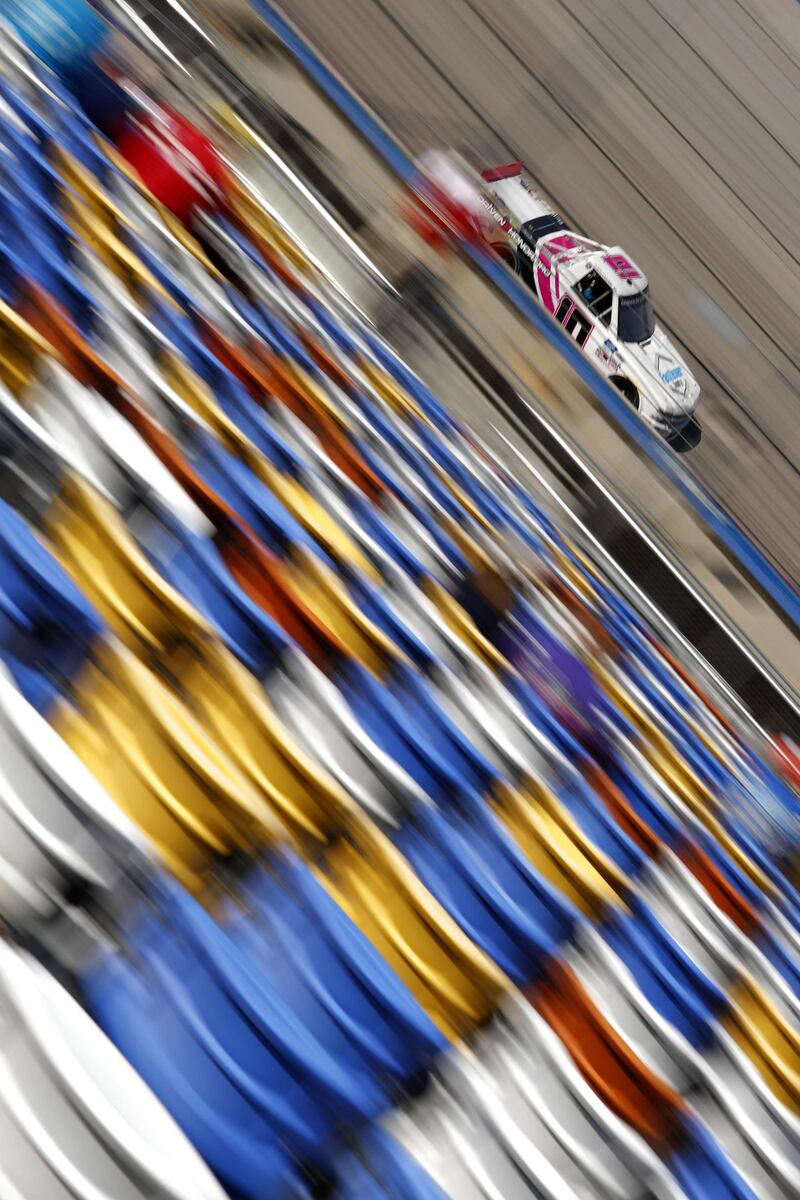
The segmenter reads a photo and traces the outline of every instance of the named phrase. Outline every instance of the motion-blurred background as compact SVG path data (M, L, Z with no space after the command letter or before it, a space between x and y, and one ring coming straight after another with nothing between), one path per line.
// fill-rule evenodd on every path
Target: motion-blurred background
M792 25L780 6L706 8L540 3L492 14L461 6L291 9L310 41L268 5L0 0L0 1197L4 1200L754 1200L800 1197L800 775L791 349ZM468 191L483 163L521 156L569 221L631 251L647 270L660 312L702 379L704 440L681 458L607 388L512 276L474 242L456 204L406 160L433 148Z

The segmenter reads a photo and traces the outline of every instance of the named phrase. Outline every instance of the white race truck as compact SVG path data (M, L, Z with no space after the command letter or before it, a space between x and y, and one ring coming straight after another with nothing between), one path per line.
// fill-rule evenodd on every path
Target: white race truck
M555 211L534 191L521 162L482 171L485 214L481 223L485 239L495 252L521 277L583 351L662 437L679 452L690 449L700 441L700 427L694 416L700 388L683 358L654 319L646 276L620 247L609 247L569 230Z

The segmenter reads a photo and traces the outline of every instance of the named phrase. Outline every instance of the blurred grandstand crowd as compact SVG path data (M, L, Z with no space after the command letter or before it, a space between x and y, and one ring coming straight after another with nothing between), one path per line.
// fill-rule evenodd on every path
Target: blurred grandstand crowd
M800 1196L800 903L794 890L799 806L790 782L656 639L642 619L320 274L250 184L199 129L203 116L167 105L86 0L2 0L0 38L0 917L0 1195L8 1200L334 1197L339 1200L582 1198Z

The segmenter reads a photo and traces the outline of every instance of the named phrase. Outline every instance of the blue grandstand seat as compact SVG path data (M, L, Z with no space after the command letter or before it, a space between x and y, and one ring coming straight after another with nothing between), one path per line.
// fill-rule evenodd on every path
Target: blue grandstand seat
M160 525L149 530L142 548L164 577L193 604L215 627L234 654L258 677L263 676L288 644L287 637L276 623L247 595L233 578L213 541L195 533L165 512L160 514Z
M728 1010L729 1002L725 992L705 976L661 925L643 902L633 894L629 901L630 912L617 911L603 926L602 932L607 943L631 971L643 993L656 1009L697 1048L707 1047L713 1042L715 1022Z
M0 501L0 652L25 697L40 711L44 712L85 661L94 640L103 630L103 622L92 606L22 518L6 504Z
M42 194L53 199L63 185L60 175L48 158L35 138L21 131L8 121L1 121L0 128L4 144L13 152L14 158L4 164L3 169L7 176L11 176L13 162L13 180L22 195L28 190L33 194Z
M6 196L0 199L0 210L3 228L3 240L0 244L0 259L2 263L3 285L7 300L12 301L21 282L33 280L45 289L65 310L84 335L88 335L93 327L96 302L70 268L67 251L70 235L69 229L55 214L49 213L30 201L24 206Z
M435 660L431 652L420 639L398 616L375 587L369 584L364 577L353 570L345 568L343 572L350 594L365 617L390 638L402 653L406 655L416 668L424 672L433 666Z
M229 287L227 294L233 306L256 334L277 354L286 357L289 361L305 370L313 377L319 375L319 369L299 340L274 313L270 313L265 305L249 302L233 289Z
M329 1200L447 1200L441 1190L404 1148L378 1125L365 1132L355 1149L340 1157L335 1164L335 1181Z
M117 957L96 965L84 981L84 992L96 1020L141 1075L224 1184L245 1200L289 1200L293 1194L294 1160L268 1121L254 1116L254 1107L248 1105L240 1072L231 1071L244 1090L237 1091L192 1034L188 1034L178 1012L155 987L153 981L137 971L133 964ZM228 1101L234 1113L228 1114ZM246 1121L242 1115L249 1108Z
M634 879L643 869L647 861L644 853L613 818L588 784L576 774L553 787L555 793L593 843L607 855L629 878Z
M125 931L132 958L126 961L115 951L102 952L83 974L84 991L95 1016L160 1097L225 1184L244 1197L283 1195L287 1165L285 1146L297 1159L325 1166L332 1138L340 1131L359 1126L386 1108L386 1094L365 1062L313 994L308 994L299 1014L286 1002L263 968L230 937L179 887L163 878L155 891L156 910L139 909L127 917ZM436 1041L417 1018L422 1043L434 1048ZM323 1043L303 1020L304 1012L312 1013ZM293 978L307 987L310 978L298 973ZM347 1059L342 1051L345 1042L353 1050ZM280 985L291 991L290 975Z
M397 1094L416 1085L418 1077L446 1043L405 987L304 864L289 854L271 859L268 870L254 869L243 881L243 908L232 904L226 907L224 927L292 1008L296 1017L343 1063L371 1071L388 1092Z
M499 777L491 763L476 751L434 702L423 682L410 670L398 664L384 685L354 660L342 665L335 681L349 705L373 740L402 766L435 802L445 806L455 801L461 791L477 788L481 794ZM412 697L415 708L408 707Z
M680 1185L687 1200L757 1200L756 1195L738 1173L729 1159L710 1135L706 1129L696 1122L689 1122L687 1129L688 1138L685 1144L669 1156L667 1164Z
M425 575L425 569L421 562L408 547L403 539L393 532L388 522L382 518L381 513L363 497L353 494L348 501L351 511L360 525L369 536L374 539L391 559L414 579L419 579Z
M188 447L184 442L183 448L195 468L209 486L247 522L273 553L280 557L290 552L293 546L301 546L317 556L330 568L334 570L334 563L314 539L246 465L222 447L212 435L199 430Z
M446 814L422 808L406 822L394 840L428 889L450 913L468 935L520 986L536 978L545 961L570 937L579 917L573 907L534 870L526 856L481 801L475 800L467 813L456 811Z
M618 788L633 810L667 846L675 847L685 837L685 832L679 822L655 795L652 790L628 763L618 756L616 760L606 765L605 769L612 783Z

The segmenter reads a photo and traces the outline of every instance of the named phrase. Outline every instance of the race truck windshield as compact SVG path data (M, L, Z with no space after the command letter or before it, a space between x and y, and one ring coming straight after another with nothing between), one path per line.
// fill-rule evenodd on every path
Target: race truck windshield
M647 341L653 336L655 329L655 321L647 286L642 291L628 296L619 296L618 336L620 341L631 343L641 343Z

